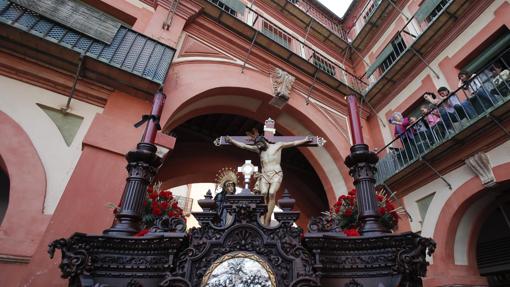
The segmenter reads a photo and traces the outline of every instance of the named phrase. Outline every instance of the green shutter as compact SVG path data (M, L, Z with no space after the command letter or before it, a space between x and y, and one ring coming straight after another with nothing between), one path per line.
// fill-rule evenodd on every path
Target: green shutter
M224 4L235 11L240 14L244 14L245 6L240 0L221 0Z
M393 47L391 43L389 43L387 47L382 51L371 66L367 69L366 76L369 77L375 72L375 71L382 63L393 51Z
M435 8L442 0L425 0L418 10L415 14L414 18L419 22L423 22L426 18Z
M477 72L490 62L491 60L504 50L510 46L510 32L504 36L498 39L492 44L487 48L483 50L483 52L464 67L463 70L467 70L468 72L473 73Z

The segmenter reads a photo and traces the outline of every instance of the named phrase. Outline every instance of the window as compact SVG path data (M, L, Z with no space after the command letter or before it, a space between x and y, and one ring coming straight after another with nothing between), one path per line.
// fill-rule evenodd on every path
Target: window
M367 22L367 21L372 15L375 11L376 9L379 5L381 1L380 0L376 0L372 2L372 3L367 10L367 11L363 16L364 21Z
M217 0L210 0L208 1L214 4L229 14L233 15L231 16L236 16L237 14L235 10L231 8L221 1Z
M318 68L328 74L334 77L336 74L334 65L329 61L323 57L315 53L314 52L313 59L313 64Z
M291 45L291 37L283 31L270 23L264 20L262 24L262 34L266 35L268 37L288 49L290 49Z
M431 22L438 16L443 9L451 0L441 0L438 4L426 18L426 22L430 23Z
M390 45L391 45L392 50L388 56L384 59L379 67L382 74L383 73L399 58L399 57L405 50L407 47L400 34L399 33L391 43Z

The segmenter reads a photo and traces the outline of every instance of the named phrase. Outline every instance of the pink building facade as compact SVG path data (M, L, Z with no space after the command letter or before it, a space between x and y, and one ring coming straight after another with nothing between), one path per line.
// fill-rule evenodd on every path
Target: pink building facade
M239 166L246 159L256 160L255 154L211 145L215 136L241 134L271 118L275 120L277 132L282 135L321 135L328 143L322 148L300 148L285 155L281 163L286 173L284 185L297 201L296 206L303 214L298 223L305 229L309 219L332 206L340 196L354 187L344 162L351 144L345 95L356 94L362 101L362 121L365 141L380 157L377 186L395 195L396 202L408 211L402 215L398 231L410 230L435 239L438 247L431 260L424 286L504 286L510 277L510 197L510 137L508 72L510 61L510 1L419 0L385 0L353 1L344 18L339 18L316 1L252 0L134 0L72 1L121 25L109 43L36 10L5 0L0 0L0 187L0 277L6 286L65 286L67 282L59 277L58 262L47 257L47 243L75 232L98 233L112 225L112 211L105 205L119 201L126 176L124 154L134 147L143 132L132 125L151 109L151 94L161 86L167 97L161 120L162 132L156 142L170 151L157 176L165 188L212 181L217 171L226 166ZM434 105L423 98L426 92L434 93L437 100L441 86L458 95L459 109L447 99ZM278 98L277 71L295 78L285 98ZM393 117L396 112L411 123L396 133ZM474 77L459 87L458 73L467 69ZM435 109L438 119L436 128L426 119ZM422 114L421 107L428 107L429 113Z

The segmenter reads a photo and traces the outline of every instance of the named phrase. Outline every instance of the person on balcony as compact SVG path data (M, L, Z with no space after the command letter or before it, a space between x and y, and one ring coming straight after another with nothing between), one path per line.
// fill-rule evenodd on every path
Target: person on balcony
M495 96L499 95L505 97L506 97L510 96L510 71L507 69L503 69L502 65L499 63L495 63L490 69L493 78L492 81L494 85L494 89L491 90L491 94L495 95Z
M438 107L441 119L445 126L447 130L453 130L453 123L458 123L465 119L465 120L472 119L476 117L476 112L469 102L465 101L461 102L456 94L451 94L447 87L440 87L438 90L438 96L431 92L424 93L424 98L429 102L434 105Z
M404 152L402 158L405 161L409 161L413 159L415 154L416 154L416 150L413 146L414 142L414 133L412 129L408 129L411 123L408 117L404 117L400 112L395 112L391 118L388 119L389 123L395 126L394 131L394 136L399 138L404 148Z
M444 124L442 124L442 121L439 110L437 108L431 109L425 105L423 105L420 109L421 113L427 124L429 128L431 137L432 137L433 143L437 142L445 136L446 130Z
M474 107L476 111L479 115L483 113L497 102L497 99L494 97L489 95L486 91L481 80L474 74L471 75L470 73L465 71L461 71L458 75L459 83L459 87L464 93L466 97L469 101Z

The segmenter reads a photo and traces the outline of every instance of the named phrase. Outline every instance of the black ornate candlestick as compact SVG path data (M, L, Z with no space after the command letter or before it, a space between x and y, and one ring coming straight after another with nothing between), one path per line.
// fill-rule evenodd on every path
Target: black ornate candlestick
M143 208L143 203L148 185L154 176L158 167L162 164L161 160L156 154L157 149L154 143L157 131L159 128L159 121L163 107L166 98L165 94L160 91L155 94L152 111L150 115L144 115L141 121L134 126L138 127L147 121L147 124L142 141L137 145L137 149L129 152L126 156L128 163L127 168L129 176L128 176L121 201L120 209L116 216L116 220L112 227L102 232L107 235L133 235L140 231L140 225Z
M354 182L357 192L357 199L359 214L359 221L361 225L359 230L361 235L380 235L385 233L389 233L389 230L385 229L379 221L380 217L377 211L377 204L375 190L375 174L376 170L375 165L379 159L375 153L369 151L368 145L364 144L358 112L356 97L352 95L348 97L351 131L353 142L351 149L351 154L346 158L345 163L350 170L350 175L354 178Z

